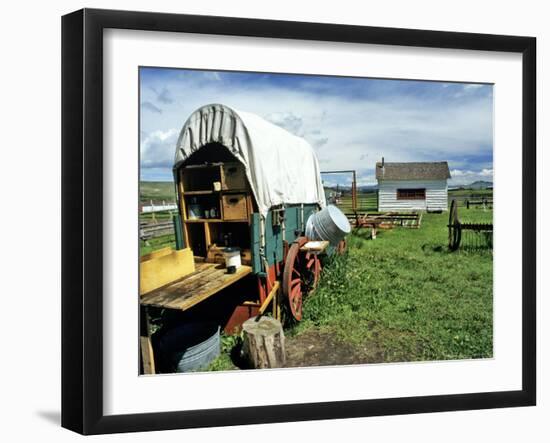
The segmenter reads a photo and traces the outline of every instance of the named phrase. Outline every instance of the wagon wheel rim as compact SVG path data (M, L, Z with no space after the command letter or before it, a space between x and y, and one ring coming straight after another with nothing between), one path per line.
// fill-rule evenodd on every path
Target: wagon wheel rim
M336 251L338 255L342 255L346 252L347 248L347 243L346 239L342 239L337 245L336 247Z
M304 237L299 237L289 248L285 262L282 285L283 293L287 300L293 318L299 322L302 318L302 310L303 298L309 291L315 287L318 281L320 272L320 263L318 257L312 254L302 252L300 249L308 240Z

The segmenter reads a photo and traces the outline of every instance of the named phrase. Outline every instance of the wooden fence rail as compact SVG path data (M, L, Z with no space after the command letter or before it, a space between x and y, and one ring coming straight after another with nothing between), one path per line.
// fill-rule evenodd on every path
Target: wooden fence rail
M153 223L140 223L140 239L145 240L165 235L174 235L174 225L172 220L164 221L152 224Z

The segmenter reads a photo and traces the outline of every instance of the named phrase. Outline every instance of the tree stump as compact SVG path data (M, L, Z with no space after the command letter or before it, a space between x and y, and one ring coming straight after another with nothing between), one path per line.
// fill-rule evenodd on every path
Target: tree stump
M285 339L282 324L277 320L271 317L265 317L263 316L259 318L253 317L243 323L243 337L242 356L249 366L256 369L273 368L279 368L284 366L286 359L284 341Z

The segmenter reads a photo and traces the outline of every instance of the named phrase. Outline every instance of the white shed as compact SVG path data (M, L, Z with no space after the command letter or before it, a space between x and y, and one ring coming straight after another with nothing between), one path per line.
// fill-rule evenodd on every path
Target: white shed
M378 182L378 211L409 211L414 210L437 211L446 211L448 207L448 190L447 181L450 177L448 162L425 162L391 163L385 162L382 158L382 162L376 162L376 178Z

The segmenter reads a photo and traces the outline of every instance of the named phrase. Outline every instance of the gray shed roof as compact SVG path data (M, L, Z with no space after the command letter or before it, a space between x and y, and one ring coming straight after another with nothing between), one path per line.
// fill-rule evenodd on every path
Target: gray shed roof
M451 178L449 170L448 164L445 160L444 162L407 162L393 163L385 162L383 168L381 162L376 162L376 180L438 180Z

